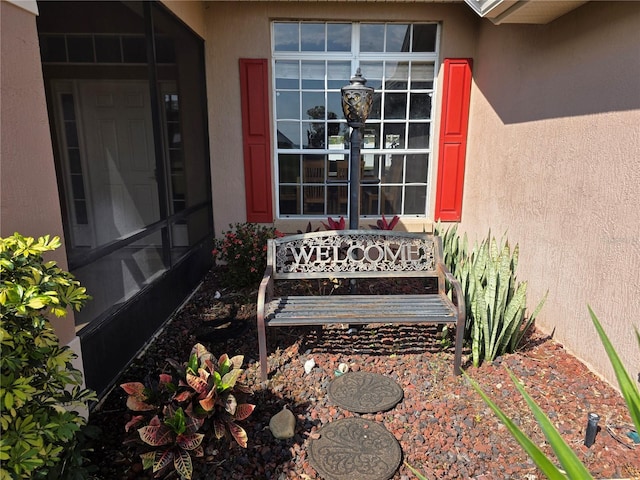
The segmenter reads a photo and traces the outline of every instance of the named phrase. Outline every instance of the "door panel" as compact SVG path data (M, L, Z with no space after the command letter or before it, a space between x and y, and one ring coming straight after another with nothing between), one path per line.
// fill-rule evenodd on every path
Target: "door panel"
M160 219L154 155L149 92L146 82L126 81L79 81L80 106L83 125L88 181L90 185L90 207L94 237L94 247L127 235Z

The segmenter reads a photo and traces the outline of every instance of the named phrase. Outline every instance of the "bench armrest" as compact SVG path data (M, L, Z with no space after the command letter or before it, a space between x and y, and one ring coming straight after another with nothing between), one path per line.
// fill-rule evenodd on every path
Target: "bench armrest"
M460 282L452 274L444 263L438 261L436 267L444 276L446 280L450 283L452 290L452 300L458 310L458 314L460 318L466 318L466 308L465 299ZM439 293L445 294L447 292L443 291Z
M272 274L273 272L273 267L269 264L266 269L260 284L258 292L257 305L257 314L259 319L263 319L265 306L273 297L274 282Z

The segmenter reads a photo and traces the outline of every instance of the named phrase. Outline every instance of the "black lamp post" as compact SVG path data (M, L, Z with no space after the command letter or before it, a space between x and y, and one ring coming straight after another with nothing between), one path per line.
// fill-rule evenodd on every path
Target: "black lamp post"
M350 175L349 179L350 191L349 214L349 229L358 229L359 224L360 194L360 153L361 143L360 128L364 126L372 107L374 88L365 86L366 80L362 75L359 67L354 75L350 80L350 84L341 88L343 113L352 131L350 137Z

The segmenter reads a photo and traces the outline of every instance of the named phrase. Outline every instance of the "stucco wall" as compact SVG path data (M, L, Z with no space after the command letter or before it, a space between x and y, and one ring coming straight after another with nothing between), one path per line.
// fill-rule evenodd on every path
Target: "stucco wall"
M592 2L545 26L510 25L496 26L484 20L478 39L478 54L475 61L462 226L474 238L485 236L489 228L498 236L507 231L509 239L520 244L519 278L529 282L529 303L532 309L548 288L549 297L539 319L540 326L615 385L615 377L589 319L587 304L592 305L634 379L640 369L640 354L632 327L640 328L640 55L640 2Z
M0 121L1 158L0 169L0 236L7 236L17 231L23 235L36 237L48 234L63 237L62 224L42 74L35 14L6 2L0 2L0 57L2 63L0 85L1 106ZM73 315L71 311L66 318L52 320L62 345L71 342L75 336ZM67 269L66 251L61 247L48 257L57 261L61 268Z
M480 21L470 9L463 4L387 3L372 3L363 8L362 3L298 2L207 2L206 7L206 60L212 166L211 171L215 228L217 234L227 229L229 224L246 220L240 98L239 71L239 58L271 58L270 22L275 19L365 21L443 21L440 57L472 57L475 50L475 29ZM280 227L287 231L293 231L301 227L293 223L283 226L281 221Z
M196 33L203 38L205 37L205 16L204 12L207 2L200 0L161 0L161 2Z

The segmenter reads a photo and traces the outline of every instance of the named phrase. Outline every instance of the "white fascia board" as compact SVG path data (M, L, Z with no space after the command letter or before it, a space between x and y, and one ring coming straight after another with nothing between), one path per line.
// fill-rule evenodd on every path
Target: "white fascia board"
M1 0L14 5L38 17L39 13L36 0Z

